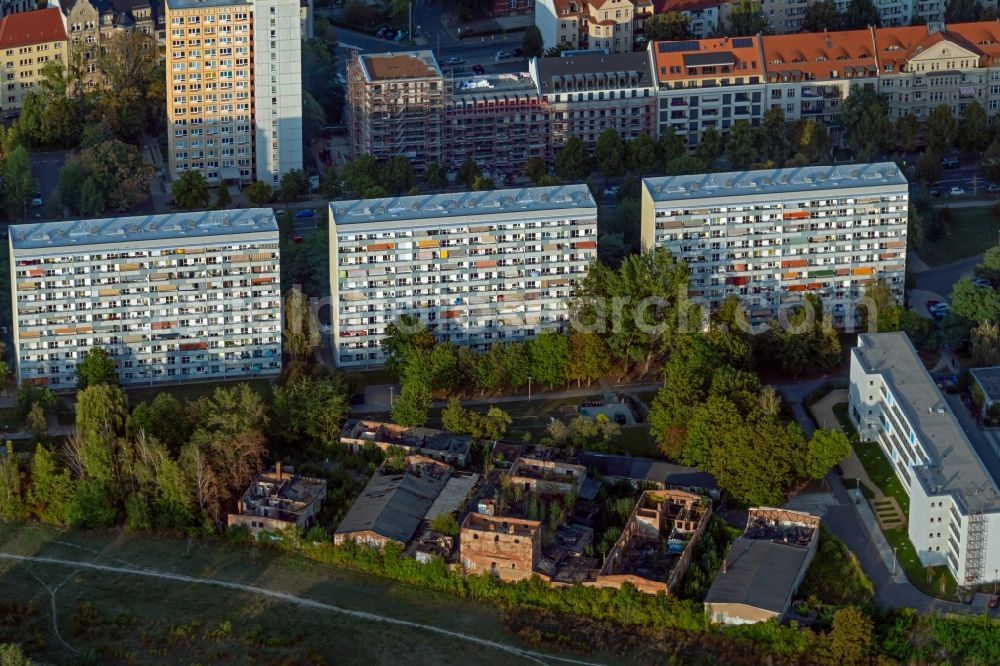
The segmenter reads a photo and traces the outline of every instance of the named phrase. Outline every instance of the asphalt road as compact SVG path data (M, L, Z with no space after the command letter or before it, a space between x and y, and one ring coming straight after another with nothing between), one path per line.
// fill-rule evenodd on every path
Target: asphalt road
M977 255L965 259L941 266L916 274L916 289L933 292L946 297L951 293L952 287L956 282L964 278L973 276L975 268L981 260L982 255Z

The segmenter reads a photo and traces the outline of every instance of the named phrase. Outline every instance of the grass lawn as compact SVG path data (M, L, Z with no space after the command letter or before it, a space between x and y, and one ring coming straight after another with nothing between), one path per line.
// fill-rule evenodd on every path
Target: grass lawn
M465 664L474 649L477 665L516 663L513 655L411 627L395 626L315 608L307 608L249 593L185 582L0 560L0 608L15 603L20 607L8 609L0 630L0 642L22 642L32 658L45 663L77 663L73 650L94 652L93 664L153 664L206 663L257 664L362 663ZM174 541L116 531L78 533L33 526L0 525L0 551L155 570L200 577L221 579L293 594L336 606L444 628L519 647L528 647L504 631L500 609L403 585L260 549L252 551L211 542ZM55 601L60 633L70 647L61 644L53 631L50 596L39 579L58 591Z
M873 482L877 484L886 495L895 498L905 516L909 514L909 497L877 443L855 443L854 448L866 471Z
M140 402L151 402L159 393L170 393L182 403L186 400L195 401L202 397L212 395L217 387L233 387L240 383L247 383L255 391L266 397L270 395L271 391L269 380L265 379L244 379L237 380L169 385L161 385L144 388L126 388L125 391L128 396L130 404L134 406Z
M943 239L931 242L929 240L917 254L930 266L942 265L978 254L995 245L1000 231L1000 221L993 217L991 204L980 207L958 208L950 208L951 221Z
M898 561L903 568L908 579L912 584L926 594L947 599L954 599L957 587L956 583L946 566L926 567L920 562L915 549L909 538L906 527L898 527L884 532L885 536L895 550Z

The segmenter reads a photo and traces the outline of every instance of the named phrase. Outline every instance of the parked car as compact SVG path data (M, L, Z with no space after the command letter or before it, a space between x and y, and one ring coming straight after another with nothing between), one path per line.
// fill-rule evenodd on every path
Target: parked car
M613 197L617 195L619 191L619 186L610 186L605 188L603 192L605 197Z
M465 62L463 58L456 56L451 56L445 59L445 65L456 65L461 64Z
M315 215L315 211L311 209L303 209L297 210L294 214L294 218L299 219L304 219L313 217Z
M43 200L40 194L34 194L31 200L31 208L41 208L44 204Z
M614 413L614 421L619 425L627 425L627 420L626 415L620 412Z
M1000 594L992 594L988 602L988 609L996 609L1000 608Z
M495 58L497 61L508 58L512 57L511 51L501 50L496 53Z
M485 68L481 65L477 64L472 67L472 69L473 73L477 75L483 75L485 72Z
M396 34L393 41L399 42L403 41L409 37L409 33L404 30Z
M978 277L971 280L975 287L982 288L992 288L992 283L988 280L984 278Z
M295 235L293 238L293 243L298 244L300 244L304 242L304 240L303 236L299 235Z
M947 169L955 169L959 167L960 163L958 159L954 157L947 157L941 160L941 164L942 168Z
M995 193L1000 192L1000 186L999 186L995 184L991 184L987 186L986 191L989 193Z
M388 40L394 40L397 34L396 30L388 27L384 27L377 32L375 36L379 39Z
M514 48L511 53L512 57L519 58L524 57L524 53L523 49L519 48Z
M929 193L931 197L940 197L941 195L941 190L934 188L936 189L930 189Z
M925 306L929 311L934 308L943 304L943 301L939 299L929 299L925 304Z
M957 186L952 186L949 191L950 196L961 196L965 194L965 190L961 187Z

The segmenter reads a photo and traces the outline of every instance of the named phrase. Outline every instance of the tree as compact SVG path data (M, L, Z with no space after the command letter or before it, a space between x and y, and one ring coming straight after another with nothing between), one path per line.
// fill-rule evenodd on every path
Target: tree
M491 178L487 178L481 175L477 175L474 179L471 186L471 191L487 191L495 189L495 181Z
M842 24L841 28L844 30L863 29L870 26L881 27L881 18L878 10L872 0L850 0L848 4L842 20Z
M723 148L723 140L717 129L713 125L702 131L702 134L694 152L696 157L703 162L706 167L710 167L721 153Z
M220 182L217 194L215 208L222 210L228 208L232 201L228 187L224 182Z
M20 458L8 447L6 455L0 456L0 517L13 521L20 520L24 517L25 509L22 491L23 476L20 466Z
M601 175L605 178L620 176L624 173L625 145L616 129L609 128L601 132L595 145L594 154L594 160Z
M725 23L725 34L732 37L741 36L752 36L770 32L767 19L764 15L760 1L755 0L737 0L732 6L728 19Z
M686 148L683 139L676 134L672 125L668 125L661 130L657 147L659 160L664 165L679 157L686 155Z
M256 207L262 207L269 203L273 196L273 191L270 185L261 181L254 181L244 188L243 193L252 204Z
M566 379L566 370L569 359L569 342L567 337L554 331L543 331L530 343L529 348L533 377L539 382L551 386L564 383Z
M341 179L336 167L332 164L323 171L320 181L319 193L324 199L331 200L339 198L342 194Z
M427 188L434 190L444 188L447 184L447 178L445 173L438 161L433 161L427 165L424 171L423 180Z
M103 384L118 386L119 382L115 361L103 347L91 347L83 356L77 367L77 389L82 390L88 387Z
M409 160L404 155L397 155L392 158L384 165L381 175L381 183L389 192L398 195L414 187L415 179L413 168Z
M569 337L569 356L566 368L566 375L568 380L577 382L578 386L585 381L589 386L609 372L611 367L611 358L606 344L602 337L594 333L571 330Z
M188 210L207 207L210 200L210 194L207 179L198 171L186 170L171 184L171 193L178 207Z
M30 159L27 151L24 147L19 145L12 150L2 166L3 184L6 195L6 202L8 209L8 216L16 219L22 215L28 199L32 195L33 185L33 180L31 172Z
M914 114L910 113L906 113L896 121L894 134L897 150L905 152L911 152L917 149L918 136L920 128L919 122Z
M657 144L645 133L641 133L628 142L626 148L626 161L629 172L642 176L647 175L656 170L658 165Z
M985 251L982 257L982 261L976 266L976 273L989 281L996 287L1000 282L1000 245L997 245Z
M169 392L160 392L150 403L142 402L135 406L129 418L128 427L132 438L148 436L165 445L172 454L176 455L191 436L193 428L186 414L184 405Z
M830 148L830 139L826 128L818 122L813 120L803 120L796 123L794 130L794 142L792 147L796 155L800 155L809 163L818 161L828 156Z
M644 24L645 35L649 41L665 41L690 39L691 35L688 16L677 11L666 11L647 18Z
M779 167L784 165L785 161L790 157L789 129L781 106L775 105L766 111L756 132L756 142L765 160Z
M548 169L546 162L543 158L537 157L533 157L528 160L522 168L522 174L530 179L537 185L540 179L547 175Z
M920 157L916 165L916 174L918 179L925 184L931 184L935 183L940 179L941 169L940 155L927 149Z
M966 106L959 124L957 138L959 147L964 150L977 153L982 151L990 144L990 136L988 119L985 111L978 101L973 100Z
M436 343L434 336L419 320L412 316L404 314L386 326L385 332L381 345L382 350L386 360L385 364L388 369L400 373L417 351L433 349Z
M437 515L431 520L430 525L431 530L443 535L455 538L459 538L460 527L453 513L449 512Z
M556 175L564 181L573 182L585 179L591 170L582 141L579 137L570 137L559 151L554 160L554 170Z
M781 367L783 371L794 376L811 371L827 372L839 363L841 347L838 335L832 326L830 316L825 314L820 299L813 294L807 294L803 302L788 313L787 322L783 324L777 320L772 321L766 344L766 352L770 359Z
M848 146L859 160L868 161L885 150L890 143L892 135L892 127L888 120L885 100L871 87L852 86L850 93L841 105L840 122L846 132Z
M71 503L74 492L74 485L68 469L61 469L55 455L42 444L38 444L31 462L31 482L26 494L26 504L30 513L45 523L60 525L65 524L67 507Z
M835 661L846 664L862 663L866 652L873 640L874 626L872 620L859 609L851 607L840 608L834 613L830 635L830 647L832 655Z
M424 425L427 421L429 409L432 401L431 389L427 386L416 382L405 382L399 396L392 409L391 415L393 422L405 426L415 427Z
M806 8L804 15L802 30L805 32L820 32L837 30L840 26L841 22L841 17L837 10L836 4L835 0L819 0Z
M992 321L984 321L979 323L977 327L972 330L970 336L970 351L974 364L978 366L995 366L1000 365L1000 324Z
M734 501L752 506L758 505L775 506L782 504L803 468L806 448L805 436L796 423L784 424L776 418L756 409L747 413L742 412L734 402L723 396L712 395L695 410L688 425L683 457L684 462L709 472Z
M295 201L308 194L310 187L309 177L303 169L292 169L285 173L281 178L278 190L278 198L285 203L290 203Z
M26 422L29 429L35 437L36 441L42 441L46 440L48 436L47 421L44 409L40 403L36 403L31 406Z
M945 8L944 19L949 23L977 22L983 20L995 20L995 16L991 19L983 19L984 7L980 0L949 0Z
M814 479L822 479L832 467L848 456L851 450L847 437L839 430L817 430L809 440L806 458L806 468L810 477Z
M522 42L522 48L525 57L529 58L542 57L544 50L544 44L542 35L539 29L535 25L530 25L525 31Z
M740 169L748 169L761 153L758 149L755 132L749 122L745 120L737 120L733 125L726 146L726 158Z
M363 197L368 190L377 185L378 179L379 166L374 157L369 154L364 154L344 165L341 173L347 190L359 197Z
M950 297L950 313L970 320L977 323L986 321L995 322L1000 322L1000 295L995 289L987 287L978 287L967 277L954 284Z
M274 409L279 431L285 434L293 445L298 445L299 441L306 440L316 447L298 447L302 454L322 452L337 441L342 424L349 411L349 402L346 384L338 377L320 378L304 375L275 390Z
M466 187L471 189L472 185L476 178L482 176L482 171L476 162L470 158L466 158L459 167L457 175L457 181L464 184Z
M957 127L949 105L940 104L931 111L925 124L925 142L927 150L937 155L942 155L953 147L955 142ZM980 140L980 136L975 139Z

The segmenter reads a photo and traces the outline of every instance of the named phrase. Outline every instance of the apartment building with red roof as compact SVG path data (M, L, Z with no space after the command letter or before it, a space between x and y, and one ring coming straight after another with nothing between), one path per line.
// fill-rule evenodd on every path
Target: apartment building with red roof
M0 53L2 57L2 95L0 99L0 112L9 114L20 110L28 94L36 89L42 79L42 70L49 62L57 62L64 68L68 58L66 31L59 9L50 8L34 11L11 14L0 19Z
M539 28L546 49L562 45L574 49L601 49L611 53L631 53L642 34L645 19L653 15L654 8L653 0L538 0L535 4L535 25Z

